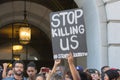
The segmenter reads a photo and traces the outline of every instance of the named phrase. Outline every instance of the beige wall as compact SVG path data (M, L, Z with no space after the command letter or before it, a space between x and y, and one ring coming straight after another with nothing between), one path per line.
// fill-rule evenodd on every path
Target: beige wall
M118 61L120 54L120 36L119 38L120 30L120 9L120 0L87 0L75 0L76 4L81 8L82 7L84 11L84 15L86 27L87 33L87 41L88 51L87 62L87 67L94 68L96 68L100 70L101 67L105 65L108 65L112 67L119 67L120 65L119 61ZM80 62L78 62L82 60L78 59L77 59L78 64L82 63Z

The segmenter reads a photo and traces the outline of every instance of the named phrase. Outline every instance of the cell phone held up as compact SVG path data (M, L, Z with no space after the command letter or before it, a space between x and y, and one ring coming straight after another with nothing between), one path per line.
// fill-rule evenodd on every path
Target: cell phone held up
M49 68L43 68L41 69L42 73L48 73L49 72Z

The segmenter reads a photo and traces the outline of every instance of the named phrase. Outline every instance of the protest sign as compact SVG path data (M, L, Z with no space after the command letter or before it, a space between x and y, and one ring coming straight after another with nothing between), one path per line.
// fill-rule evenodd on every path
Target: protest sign
M50 15L50 20L51 30L52 44L54 56L54 59L61 58L66 58L66 57L70 51L72 52L74 57L85 56L87 55L87 51L86 38L86 32L84 23L83 14L83 10L81 9L69 9L71 10L67 10L56 12L52 12Z

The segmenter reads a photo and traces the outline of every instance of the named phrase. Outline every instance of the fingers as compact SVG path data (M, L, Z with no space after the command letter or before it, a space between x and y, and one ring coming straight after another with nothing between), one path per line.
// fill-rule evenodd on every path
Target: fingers
M8 63L3 63L3 66L6 67L8 66Z
M70 53L68 54L67 59L73 57L73 56L72 52L68 52Z
M61 59L56 59L55 62L56 66L57 65L61 63Z

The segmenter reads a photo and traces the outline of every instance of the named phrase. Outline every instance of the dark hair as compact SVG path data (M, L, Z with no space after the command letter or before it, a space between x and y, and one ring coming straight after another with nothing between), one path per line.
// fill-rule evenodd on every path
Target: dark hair
M87 71L86 72L90 74L95 73L97 73L100 77L100 72L96 69L87 69Z
M104 71L103 70L108 67L110 66L104 66L101 68L101 72L104 73Z
M70 71L68 71L64 74L66 74L73 80L73 79L72 75Z
M113 70L112 69L108 70L104 73L108 75L109 79L110 80L114 79L117 80L117 79L119 76L119 74L117 70Z
M88 69L88 72L91 73L95 73L95 69Z
M32 61L33 62L29 62L27 66L27 68L30 67L34 67L36 70L36 64Z
M37 74L35 80L36 80L36 78L40 76L41 77L43 77L43 80L45 80L46 79L44 74L40 73L41 74Z
M85 72L79 72L80 76L81 76L81 80L92 80L92 79L91 75Z
M23 64L24 67L24 62L21 60L16 60L15 62L14 60L13 67L15 67L16 63L20 63Z

